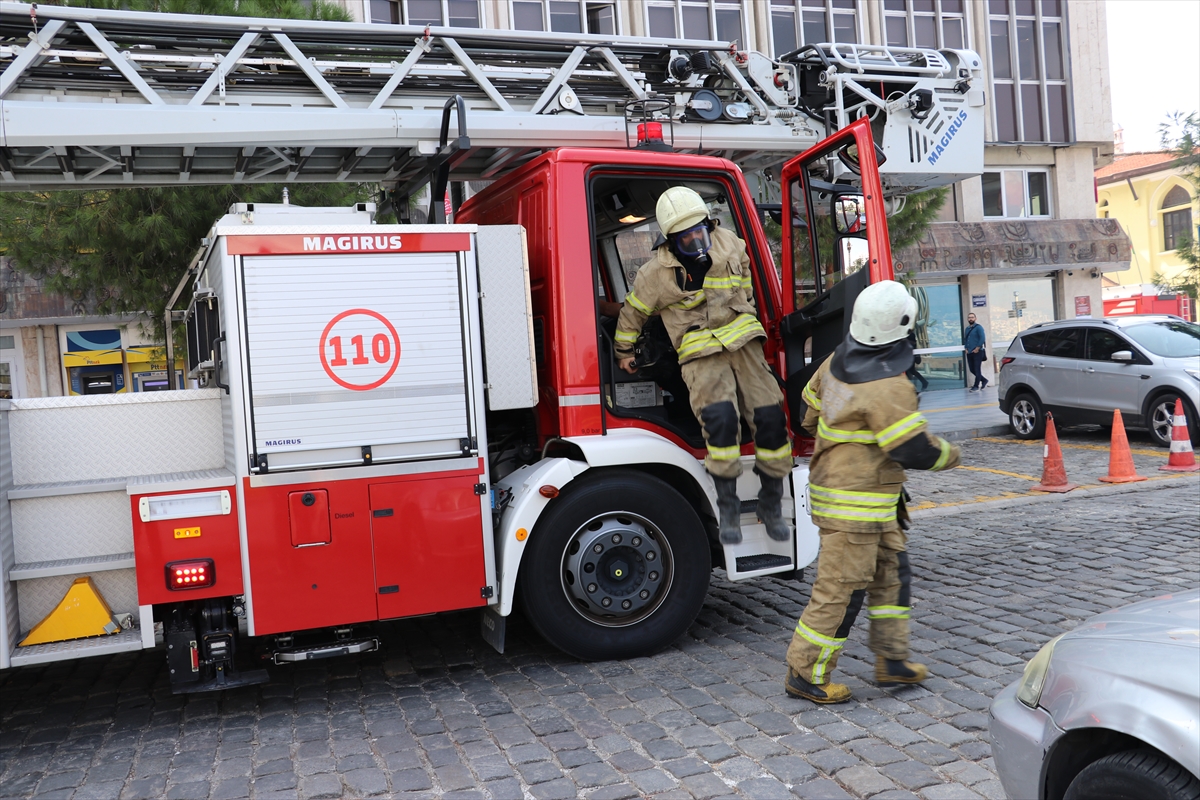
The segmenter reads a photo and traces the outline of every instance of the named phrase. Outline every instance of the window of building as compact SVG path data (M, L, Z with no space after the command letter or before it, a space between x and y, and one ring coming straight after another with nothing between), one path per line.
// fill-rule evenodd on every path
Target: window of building
M968 48L968 25L965 16L965 0L884 0L885 32L887 44L891 46L957 49Z
M370 0L371 21L375 23L442 26L472 28L481 28L479 0Z
M647 27L650 36L656 38L679 38L730 41L737 41L744 45L746 41L743 28L742 0L650 0L646 5Z
M1070 114L1064 45L1066 0L988 0L992 71L994 128L996 141L1065 142L1070 140Z
M518 30L549 31L567 33L583 33L615 35L617 31L615 4L614 0L591 1L587 0L511 0L513 27Z
M995 360L1002 358L1012 340L1022 331L1034 324L1056 320L1057 299L1054 278L1046 276L1031 276L1006 280L988 279L988 321L989 355ZM1022 341L1028 352L1032 344L1026 336Z
M992 172L985 172L982 177L983 200L985 217L1000 217L1017 218L1050 216L1049 187L1048 173L1044 171L1028 170L1004 170Z
M839 43L856 43L860 41L856 0L771 0L771 20L774 55L780 56L805 44L834 42Z
M1191 207L1192 199L1184 187L1176 185L1165 196L1162 203L1162 225L1164 241L1163 251L1174 251L1185 240L1192 241L1193 235L1191 231L1192 225Z

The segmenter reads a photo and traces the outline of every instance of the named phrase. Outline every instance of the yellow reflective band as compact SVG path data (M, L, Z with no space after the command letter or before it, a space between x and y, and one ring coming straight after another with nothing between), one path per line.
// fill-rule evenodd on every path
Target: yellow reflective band
M846 641L846 637L840 638L828 637L815 631L809 627L800 620L798 620L795 633L811 643L820 647L826 647L836 649L843 647Z
M828 663L839 648L823 648L821 653L817 661L814 665L811 684L818 685L823 684Z
M872 504L872 501L885 501L889 503L895 503L899 496L899 492L869 492L849 490L837 490L810 483L810 490L815 494L822 494L841 501L863 504Z
M669 308L680 308L686 310L692 309L700 305L706 301L706 297L703 290L699 290L694 296L670 305Z
M897 606L877 606L875 607L868 607L868 619L910 619L910 608Z
M741 288L752 288L752 280L750 275L742 275L735 277L735 280Z
M714 460L726 461L739 459L740 454L740 446L719 447L708 444L707 448L708 454Z
M808 406L818 411L821 411L821 400L812 389L811 384L806 384L802 392L802 396Z
M886 446L907 433L925 424L927 420L918 412L909 415L894 423L876 434L880 446Z
M655 311L643 302L631 291L626 295L626 301L637 310L646 315L651 315Z
M818 435L828 440L840 443L852 443L875 444L877 440L874 434L870 431L850 431L828 427L823 418L818 420Z
M705 289L731 289L737 287L741 280L736 276L728 276L717 278L706 276L703 285Z
M792 446L789 444L776 449L766 449L756 448L756 458L760 460L770 460L788 458L792 455Z
M932 471L939 471L943 469L950 458L952 446L948 441L939 437L939 444L941 451L941 455L931 468Z
M818 503L814 498L811 502L813 515L855 521L874 521L881 522L892 521L896 519L896 512L894 508L889 510L872 510L860 507Z
M693 355L713 346L719 346L720 343L712 335L711 331L704 330L685 333L682 339L678 352L679 358L684 358Z
M618 330L614 337L615 341L625 343L635 343L638 335L636 332L628 331L622 331Z
M711 332L722 344L728 347L741 338L748 335L757 336L766 336L765 331L757 318L749 314L741 314L734 322L716 329Z

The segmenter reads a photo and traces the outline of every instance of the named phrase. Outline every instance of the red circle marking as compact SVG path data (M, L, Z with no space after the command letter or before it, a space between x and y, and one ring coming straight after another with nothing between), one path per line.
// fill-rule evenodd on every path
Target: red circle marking
M393 325L382 315L372 310L359 308L345 311L335 316L326 326L322 333L320 340L320 357L323 368L327 374L334 382L343 387L355 391L364 391L376 388L389 380L395 372L399 364L401 347L398 334ZM377 380L368 384L356 384L348 382L337 376L328 363L325 351L328 336L333 327L341 320L351 315L366 315L374 318L383 324L389 332L395 347L395 354L390 368L387 373Z

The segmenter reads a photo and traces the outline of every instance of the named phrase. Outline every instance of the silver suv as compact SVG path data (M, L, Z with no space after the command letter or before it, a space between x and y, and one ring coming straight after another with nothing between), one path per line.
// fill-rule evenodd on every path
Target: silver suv
M1001 360L998 388L1001 408L1008 416L1011 431L1021 439L1043 438L1045 426L1045 410L1053 413L1057 424L1112 424L1113 409L1120 409L1125 426L1145 428L1159 445L1170 445L1175 400L1182 397L1192 442L1198 441L1197 410L1200 406L1200 327L1175 316L1138 315L1118 318L1065 320L1035 325L1020 333Z

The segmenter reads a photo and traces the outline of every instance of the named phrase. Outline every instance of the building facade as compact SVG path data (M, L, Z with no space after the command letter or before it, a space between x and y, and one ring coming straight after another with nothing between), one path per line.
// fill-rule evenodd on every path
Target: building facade
M955 185L941 217L923 243L895 254L897 270L921 290L922 306L928 311L922 368L937 387L962 386L965 378L960 335L967 314L974 312L987 331L993 368L1016 332L1040 320L1102 315L1101 274L1120 272L1129 266L1129 241L1117 223L1096 220L1093 171L1113 158L1113 137L1104 3L1061 0L342 0L359 21L641 36L725 40L778 57L808 43L835 42L976 50L986 61L988 112L984 175Z

